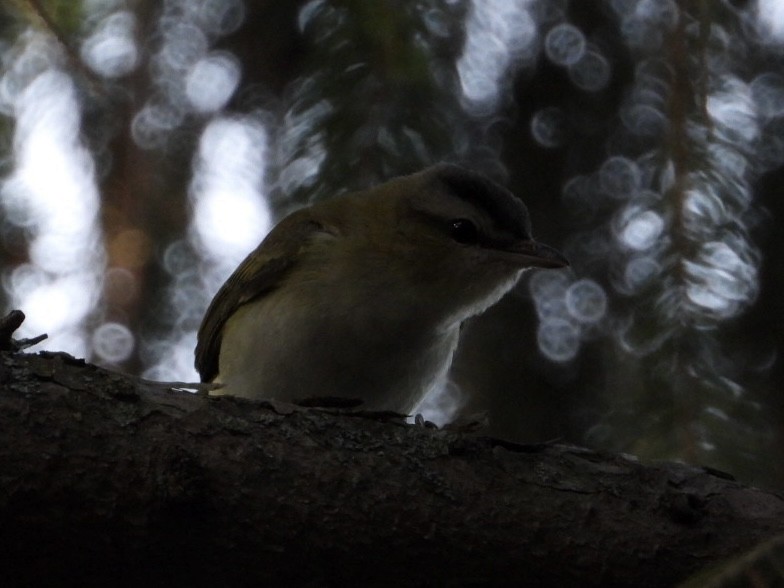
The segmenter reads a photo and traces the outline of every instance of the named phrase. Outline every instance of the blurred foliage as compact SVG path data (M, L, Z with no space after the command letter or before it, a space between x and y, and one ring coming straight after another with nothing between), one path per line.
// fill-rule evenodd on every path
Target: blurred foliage
M415 2L344 0L166 0L156 3L117 0L51 1L15 0L0 9L0 47L3 57L0 85L0 174L9 179L19 165L19 95L45 71L66 72L77 90L82 140L92 157L101 194L100 222L106 258L99 300L77 326L90 357L128 370L184 378L199 317L228 268L209 260L203 237L194 237L195 179L205 129L219 117L264 130L266 141L258 156L265 200L276 217L309 202L448 160L474 167L509 185L529 206L538 237L567 251L573 269L555 278L534 275L497 306L468 326L451 376L456 385L436 410L489 411L494 434L525 441L559 438L658 459L679 459L725 469L750 482L784 484L784 408L780 354L784 321L784 277L774 261L784 249L783 233L774 229L784 210L779 193L784 155L784 43L750 2L667 0L419 0ZM21 268L35 267L30 226L6 221L2 234L4 295L9 305L25 299L15 290ZM99 332L130 338L129 356L95 336ZM9 211L8 182L0 195ZM152 365L168 365L169 371L149 371Z
M435 161L459 155L456 135L464 124L455 92L454 74L449 72L449 63L455 60L459 47L452 41L459 30L459 11L451 8L442 16L452 29L435 36L427 32L425 15L437 2L396 3L390 2L373 3L345 0L334 2L311 2L300 12L299 21L303 37L311 42L311 51L305 60L302 74L290 83L285 93L287 107L278 139L281 160L275 201L284 211L343 190L362 188L395 175L414 172Z

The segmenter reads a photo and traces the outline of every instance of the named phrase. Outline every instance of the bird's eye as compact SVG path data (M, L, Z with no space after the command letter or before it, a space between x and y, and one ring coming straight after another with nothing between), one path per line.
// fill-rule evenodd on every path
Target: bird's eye
M479 236L477 227L472 221L465 219L455 219L450 222L450 235L454 241L463 244L474 244L478 242L478 238Z

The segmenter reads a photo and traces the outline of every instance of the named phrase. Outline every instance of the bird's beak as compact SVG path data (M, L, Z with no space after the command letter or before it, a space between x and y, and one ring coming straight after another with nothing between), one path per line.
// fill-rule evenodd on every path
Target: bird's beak
M513 255L513 259L519 263L522 267L558 268L569 266L569 262L564 255L554 248L544 244L531 240L526 240L517 242L506 250Z

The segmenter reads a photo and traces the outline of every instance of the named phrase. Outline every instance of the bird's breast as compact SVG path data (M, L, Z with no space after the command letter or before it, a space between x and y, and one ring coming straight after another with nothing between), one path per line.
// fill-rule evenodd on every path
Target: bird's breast
M363 408L410 413L425 395L445 377L458 339L458 328L446 331L428 327L422 318L408 312L404 306L391 307L384 300L358 301L339 294L315 293L311 296L290 297L278 292L240 307L225 325L220 354L220 379L224 384L226 393L253 398L273 398L288 401L317 396L332 396L363 399ZM379 302L387 306L373 310L367 307Z

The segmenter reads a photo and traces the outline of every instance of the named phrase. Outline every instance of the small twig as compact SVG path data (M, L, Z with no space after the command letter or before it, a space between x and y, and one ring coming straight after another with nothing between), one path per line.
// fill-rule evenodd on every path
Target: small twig
M48 338L48 334L45 333L31 338L22 339L13 341L14 351L20 351L26 349L35 345Z
M158 381L140 378L139 381L145 385L172 390L191 390L205 395L209 392L221 388L222 384L198 382L168 381Z
M43 334L32 338L27 339L13 340L12 335L21 325L25 319L25 314L20 310L13 310L0 320L0 351L11 351L16 352L32 346L47 338L48 334Z
M211 391L222 388L223 384L218 383L196 382L170 381L161 381L151 380L129 375L109 368L103 368L108 371L133 378L142 385L158 389L162 389L172 391L194 391L200 396L208 396Z

